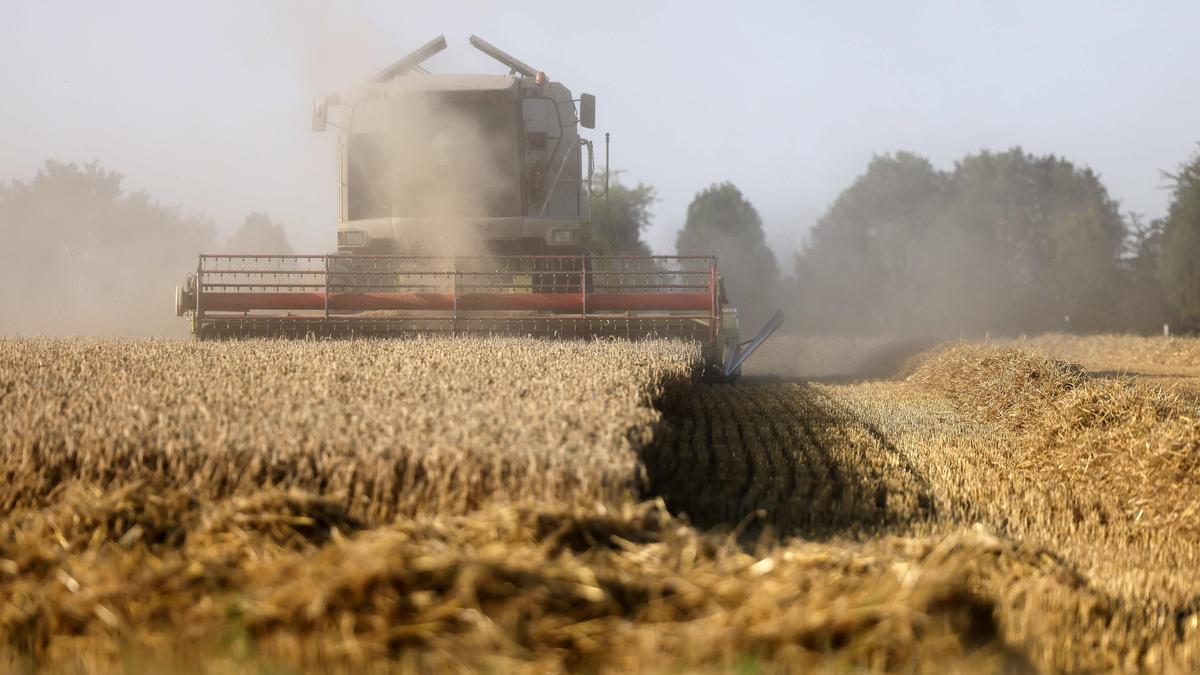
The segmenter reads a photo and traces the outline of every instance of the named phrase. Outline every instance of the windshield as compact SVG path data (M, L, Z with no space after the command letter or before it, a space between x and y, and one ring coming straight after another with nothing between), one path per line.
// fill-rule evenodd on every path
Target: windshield
M348 144L348 215L351 220L380 217L422 218L493 217L521 215L517 135L519 130L516 103L504 96L474 92L411 95L395 101L373 100L357 104Z

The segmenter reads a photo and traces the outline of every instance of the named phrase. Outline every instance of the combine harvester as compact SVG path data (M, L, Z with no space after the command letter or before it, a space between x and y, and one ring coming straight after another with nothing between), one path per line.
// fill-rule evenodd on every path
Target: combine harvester
M591 197L599 197L592 141L581 138L578 129L595 127L595 96L582 93L577 101L566 87L474 35L470 43L512 70L506 75L432 75L420 64L447 46L440 36L351 91L314 100L313 131L338 128L338 199L337 254L318 255L200 255L197 268L176 291L176 314L190 317L197 339L253 337L400 337L427 334L528 335L567 339L615 336L631 338L662 337L700 342L710 378L736 379L744 360L780 326L783 316L778 311L753 340L741 341L736 310L729 305L714 256L619 256L604 227L593 227Z

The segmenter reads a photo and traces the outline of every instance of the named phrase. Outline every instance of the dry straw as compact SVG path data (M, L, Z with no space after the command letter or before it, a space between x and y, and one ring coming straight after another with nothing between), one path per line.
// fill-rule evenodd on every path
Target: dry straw
M1197 422L1179 397L1128 378L1102 377L1030 350L960 345L926 355L909 381L689 387L698 355L689 347L664 342L564 344L519 340L398 343L229 343L8 341L0 344L0 499L0 667L8 670L254 672L296 668L323 672L696 670L970 672L1192 671L1200 667L1200 593L1189 572L1197 566ZM717 529L702 533L677 516L680 510ZM635 502L640 487L665 495L666 501Z
M468 516L403 518L365 531L333 501L274 491L207 504L140 485L106 493L66 489L58 505L4 526L0 552L6 568L0 582L6 603L0 616L9 666L115 670L132 659L175 669L236 672L288 665L347 672L458 668L522 671L730 668L742 663L829 669L995 668L1015 658L997 645L991 603L971 590L966 562L999 551L1001 541L968 532L943 541L893 540L867 548L801 543L751 554L719 538L705 536L674 519L658 503L589 509L519 505L492 507ZM88 534L96 523L109 523L101 535Z
M1088 374L1081 366L1051 358L1032 350L963 344L944 349L930 357L910 379L945 394L961 412L980 423L997 425L1022 434L1021 440L1010 447L1021 466L1103 499L1120 501L1122 515L1146 527L1163 527L1179 530L1179 534L1200 541L1200 488L1200 420L1194 409L1170 392L1145 381L1122 376Z

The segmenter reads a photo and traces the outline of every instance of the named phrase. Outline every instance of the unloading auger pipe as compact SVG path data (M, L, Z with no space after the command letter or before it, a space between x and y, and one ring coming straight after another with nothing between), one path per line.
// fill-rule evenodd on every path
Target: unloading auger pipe
M513 71L530 78L535 77L536 71L532 67L491 44L476 35L470 36L470 44L494 59L507 66Z
M423 62L446 48L447 44L444 35L439 36L381 71L371 79L375 82L387 82L395 77L405 75L411 70L417 68Z
M754 339L738 344L732 345L730 353L724 366L724 373L726 377L732 376L751 355L782 325L784 318L783 311L776 311Z

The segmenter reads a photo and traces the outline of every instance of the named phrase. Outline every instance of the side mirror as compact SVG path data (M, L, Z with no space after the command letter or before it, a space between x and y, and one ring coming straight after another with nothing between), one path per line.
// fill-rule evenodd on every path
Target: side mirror
M313 101L312 118L311 124L313 132L323 132L326 128L327 123L329 102L327 97L315 97Z
M582 127L589 129L595 129L595 105L596 99L594 95L581 92L579 104L579 122Z

